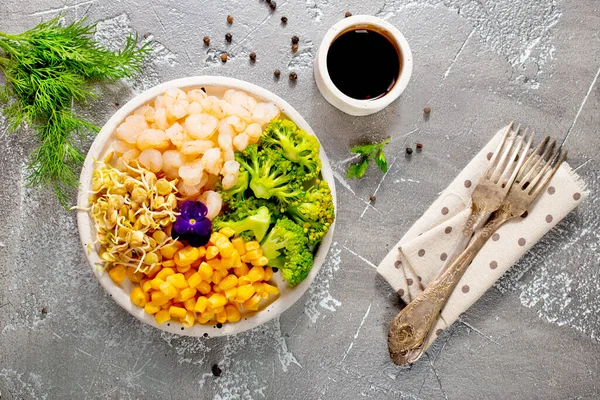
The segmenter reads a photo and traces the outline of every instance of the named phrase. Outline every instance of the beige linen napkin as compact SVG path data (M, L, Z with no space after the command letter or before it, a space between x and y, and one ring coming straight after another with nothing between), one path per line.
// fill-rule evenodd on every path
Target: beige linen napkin
M494 137L474 158L414 225L409 230L378 266L378 273L384 277L405 303L409 303L434 279L459 239L463 227L470 213L471 201L470 195L506 129L502 128ZM449 326L480 297L530 248L546 233L583 201L588 195L585 184L567 163L563 163L544 192L528 212L525 218L508 222L497 231L481 250L467 270L449 299L434 329L437 335L431 335L427 345L428 347L444 329Z

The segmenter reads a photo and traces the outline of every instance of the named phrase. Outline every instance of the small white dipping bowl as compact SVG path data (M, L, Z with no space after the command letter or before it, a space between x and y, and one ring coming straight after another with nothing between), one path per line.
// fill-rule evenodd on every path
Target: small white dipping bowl
M314 265L307 278L294 288L290 288L281 278L281 273L274 274L274 280L280 290L280 295L259 311L252 314L244 315L239 322L223 324L222 328L218 328L214 325L195 325L186 329L178 322L173 321L160 325L155 322L154 316L146 314L143 309L131 303L129 295L133 285L127 280L118 286L100 266L101 259L98 254L99 246L93 244L96 240L96 232L93 220L88 212L80 210L77 214L78 227L82 244L92 271L103 287L120 306L142 322L164 331L180 335L193 336L202 336L207 334L211 337L236 334L258 326L279 315L293 305L306 291L315 278L323 263L332 242L335 223L331 226L329 231L317 249L314 256ZM108 121L99 132L88 153L81 173L78 197L78 206L83 208L88 207L88 197L91 191L92 174L95 167L94 160L102 160L109 151L111 143L114 139L114 133L119 124L137 108L150 102L157 96L172 88L190 89L204 87L208 93L220 96L228 89L241 90L261 101L276 103L281 111L282 116L290 119L300 128L313 135L313 130L297 111L288 103L268 90L247 82L231 78L216 76L198 76L173 80L156 86L140 94L121 107ZM334 179L327 156L321 146L320 155L322 162L322 177L330 186L335 207L337 206Z
M344 19L333 25L325 35L320 45L314 64L314 74L317 86L324 98L331 104L345 113L355 116L365 116L378 112L396 100L405 89L411 77L413 65L412 53L407 41L400 31L389 23L377 17L366 15L356 15ZM385 95L376 99L368 100L360 100L348 96L337 88L330 77L327 65L327 56L332 43L342 34L348 31L357 29L370 29L381 33L386 36L399 51L401 64L399 77L392 89Z

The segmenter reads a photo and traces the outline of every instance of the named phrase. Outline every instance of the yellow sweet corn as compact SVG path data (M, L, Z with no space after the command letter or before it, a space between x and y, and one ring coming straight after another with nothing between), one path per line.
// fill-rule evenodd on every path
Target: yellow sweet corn
M221 260L221 265L226 269L230 269L234 267L234 265L235 259L233 255L230 257L222 257Z
M171 299L166 302L166 303L161 306L161 309L166 310L168 310L173 304L173 303L172 299Z
M248 266L244 263L242 263L240 267L235 267L234 270L234 274L239 277L243 276L248 274L249 270Z
M210 237L209 239L209 243L213 245L216 245L217 241L218 241L223 238L226 239L227 239L224 235L218 232L213 232Z
M230 239L235 233L236 231L229 227L225 227L221 229L220 228L219 233Z
M194 311L197 313L203 313L206 309L208 304L207 299L205 296L199 296L196 302L196 304L194 308Z
M167 239L167 235L162 231L158 230L152 234L152 238L158 243L162 243L163 241Z
M171 259L167 260L162 261L162 267L174 268L176 267L175 262Z
M214 313L213 312L205 311L200 314L200 315L197 319L200 324L205 324L209 322L214 317Z
M194 311L196 304L196 299L193 297L185 301L184 302L184 306L187 311Z
M127 278L133 283L139 283L145 276L144 272L138 271L136 273L136 269L132 267L127 267L126 272Z
M221 282L217 285L221 290L225 291L228 289L236 287L238 282L238 279L236 275L232 275L230 274L223 278Z
M217 247L215 246L209 246L207 247L205 256L206 260L208 260L212 259L218 255L219 253L219 251Z
M188 311L184 308L173 306L172 305L169 309L169 313L171 317L179 318L183 318L186 316L187 312Z
M236 301L239 302L244 302L252 297L255 293L255 288L251 285L245 285L241 286L237 287Z
M265 271L264 281L269 281L271 280L273 275L273 271L271 267L267 267L266 266Z
M143 307L148 303L149 299L149 295L146 293L144 293L140 287L135 287L130 293L130 299L132 303L139 307Z
M237 295L237 289L235 286L224 291L224 293L228 301L234 301Z
M152 278L156 276L158 272L160 272L161 271L163 266L160 264L153 264L155 265L151 265L146 271L145 274L148 278Z
M239 237L232 239L231 242L237 251L240 256L245 254L246 251L245 244L244 240L240 237Z
M177 301L184 302L191 298L194 298L197 292L196 288L195 288L190 287L182 289L179 293L180 294L176 297Z
M184 273L183 273L186 280L187 282L191 276L196 273L197 273L197 271L190 269L190 270ZM193 285L189 285L189 281L188 284L188 286L191 286Z
M166 282L168 282L172 284L175 288L179 289L183 289L188 287L188 284L183 274L181 273L177 273L166 277Z
M155 278L150 281L150 285L152 289L156 290L160 290L160 285L164 283L164 280L163 280L159 278Z
M263 256L262 248L261 250L260 248L258 249L247 251L245 255L248 260L254 260L259 258Z
M182 242L175 242L173 243L168 245L161 248L160 252L163 257L164 258L169 259L173 259L173 258L177 252L185 247Z
M244 244L247 252L249 251L256 250L260 248L260 246L259 242L255 241L251 241Z
M195 316L193 312L189 311L187 311L186 316L183 318L182 318L181 322L184 327L188 328L193 326L195 322Z
M232 323L240 321L241 317L241 314L237 307L231 304L228 304L225 308L226 315L227 319L228 322Z
M207 282L205 281L201 281L196 287L201 294L206 294L210 293L211 289L211 285Z
M170 283L169 282L165 282L160 285L160 290L168 299L172 299L176 298L179 292L177 288Z
M190 265L200 257L199 251L196 247L188 246L176 252L173 259L177 266L185 266Z
M213 273L212 279L211 279L213 283L218 285L221 281L223 278L222 274L218 272L214 272L216 273Z
M256 311L258 308L259 304L262 299L260 295L255 293L252 297L243 303L244 307L248 310Z
M204 262L198 267L198 272L201 278L206 281L210 280L213 274L213 268L208 263Z
M187 279L188 285L191 287L195 287L202 281L202 277L200 276L199 272L193 272Z
M167 276L172 275L175 273L175 270L171 268L164 268L154 277L162 280L165 281Z
M227 313L225 309L224 309L216 314L216 318L217 322L222 323L228 322L227 321Z
M170 314L168 310L160 310L154 315L156 323L160 325L170 320L171 319Z
M227 304L227 300L225 296L222 294L216 293L214 294L208 298L208 303L207 305L209 309L213 309L214 310L216 308L221 307Z
M192 266L191 263L190 265L182 266L177 266L176 268L177 272L182 273L184 273L190 270L191 270Z
M147 280L141 284L142 291L146 293L149 293L151 289L153 289L151 285L151 280Z
M238 278L238 285L242 286L243 285L247 285L253 283L247 275L243 275Z
M258 281L262 281L264 278L265 274L264 270L265 269L260 266L255 266L250 269L247 276L253 282Z
M149 302L144 306L144 310L147 314L152 315L157 313L161 308L155 304L151 302Z
M263 283L262 285L265 292L271 295L277 295L280 293L279 289L275 286L271 285L267 283Z
M112 268L108 271L108 274L112 280L116 283L121 283L125 280L126 276L126 272L125 267L121 265L117 265Z
M251 261L252 265L255 266L259 266L263 267L267 265L268 263L268 261L267 257L263 256L262 256L257 259Z

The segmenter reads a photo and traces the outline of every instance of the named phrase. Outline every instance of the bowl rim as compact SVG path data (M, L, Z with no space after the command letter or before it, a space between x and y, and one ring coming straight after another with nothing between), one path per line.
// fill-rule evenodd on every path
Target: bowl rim
M110 277L96 263L101 260L92 246L96 236L92 220L86 210L95 160L99 160L105 151L106 146L113 137L113 133L121 122L135 110L169 89L175 88L212 87L241 90L260 100L274 102L280 109L282 114L294 122L297 126L318 138L306 120L288 103L277 95L266 89L254 84L234 78L207 75L187 77L168 81L155 86L135 96L114 113L97 135L86 156L80 176L77 206L77 224L82 245L92 272L109 296L124 309L140 321L166 332L186 336L204 336L215 337L240 333L259 326L280 315L295 304L308 289L324 262L333 240L335 220L315 252L313 267L305 280L287 293L285 297L281 296L262 310L235 323L223 324L221 328L211 325L196 324L189 328L185 328L178 322L158 325L153 316L145 313L143 309L133 305L124 289L114 283ZM334 175L322 145L319 152L322 163L321 177L330 185L336 216L337 214L337 202Z

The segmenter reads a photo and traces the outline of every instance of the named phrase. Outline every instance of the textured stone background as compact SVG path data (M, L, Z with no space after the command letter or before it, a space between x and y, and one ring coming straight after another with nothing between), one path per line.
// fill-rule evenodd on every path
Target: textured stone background
M600 163L600 3L596 0L346 0L280 0L274 14L262 0L211 1L65 0L0 0L0 30L17 33L62 12L68 20L85 15L98 23L98 39L108 46L119 46L127 32L136 31L154 38L153 52L140 79L102 88L100 98L80 111L99 125L136 93L164 80L198 74L217 74L240 78L263 86L287 100L303 114L320 137L336 172L339 197L337 229L329 257L309 292L285 314L265 326L237 336L206 340L177 337L142 325L107 297L91 273L79 243L74 214L62 210L49 194L23 185L25 159L35 144L26 130L7 136L0 118L0 227L0 399L164 399L168 398L235 399L250 398L287 399L424 398L441 399L597 398L600 393L599 321ZM593 191L589 199L537 245L411 368L398 368L389 361L386 343L387 324L401 307L396 296L374 270L379 261L494 132L512 118L567 142L571 163ZM415 62L413 78L402 98L381 113L363 118L345 116L324 101L313 82L311 63L323 34L348 11L381 16L397 26L411 43ZM342 177L349 162L349 147L363 139L381 139L390 134L394 139L388 149L391 168L385 178L373 168L362 181L347 181ZM298 84L272 80L273 69L298 72ZM418 141L425 145L423 152L406 159L403 148ZM292 34L301 36L300 49L295 56L289 51ZM224 375L214 379L209 368L218 362ZM425 104L434 109L428 121L421 117ZM224 66L217 57L223 49L231 56ZM247 62L250 50L259 54L255 66ZM211 49L203 47L202 36L212 36ZM226 46L223 35L233 33L233 43ZM224 18L231 13L236 20L229 28ZM378 196L374 206L367 205L370 194ZM283 14L290 19L285 27L279 23Z

